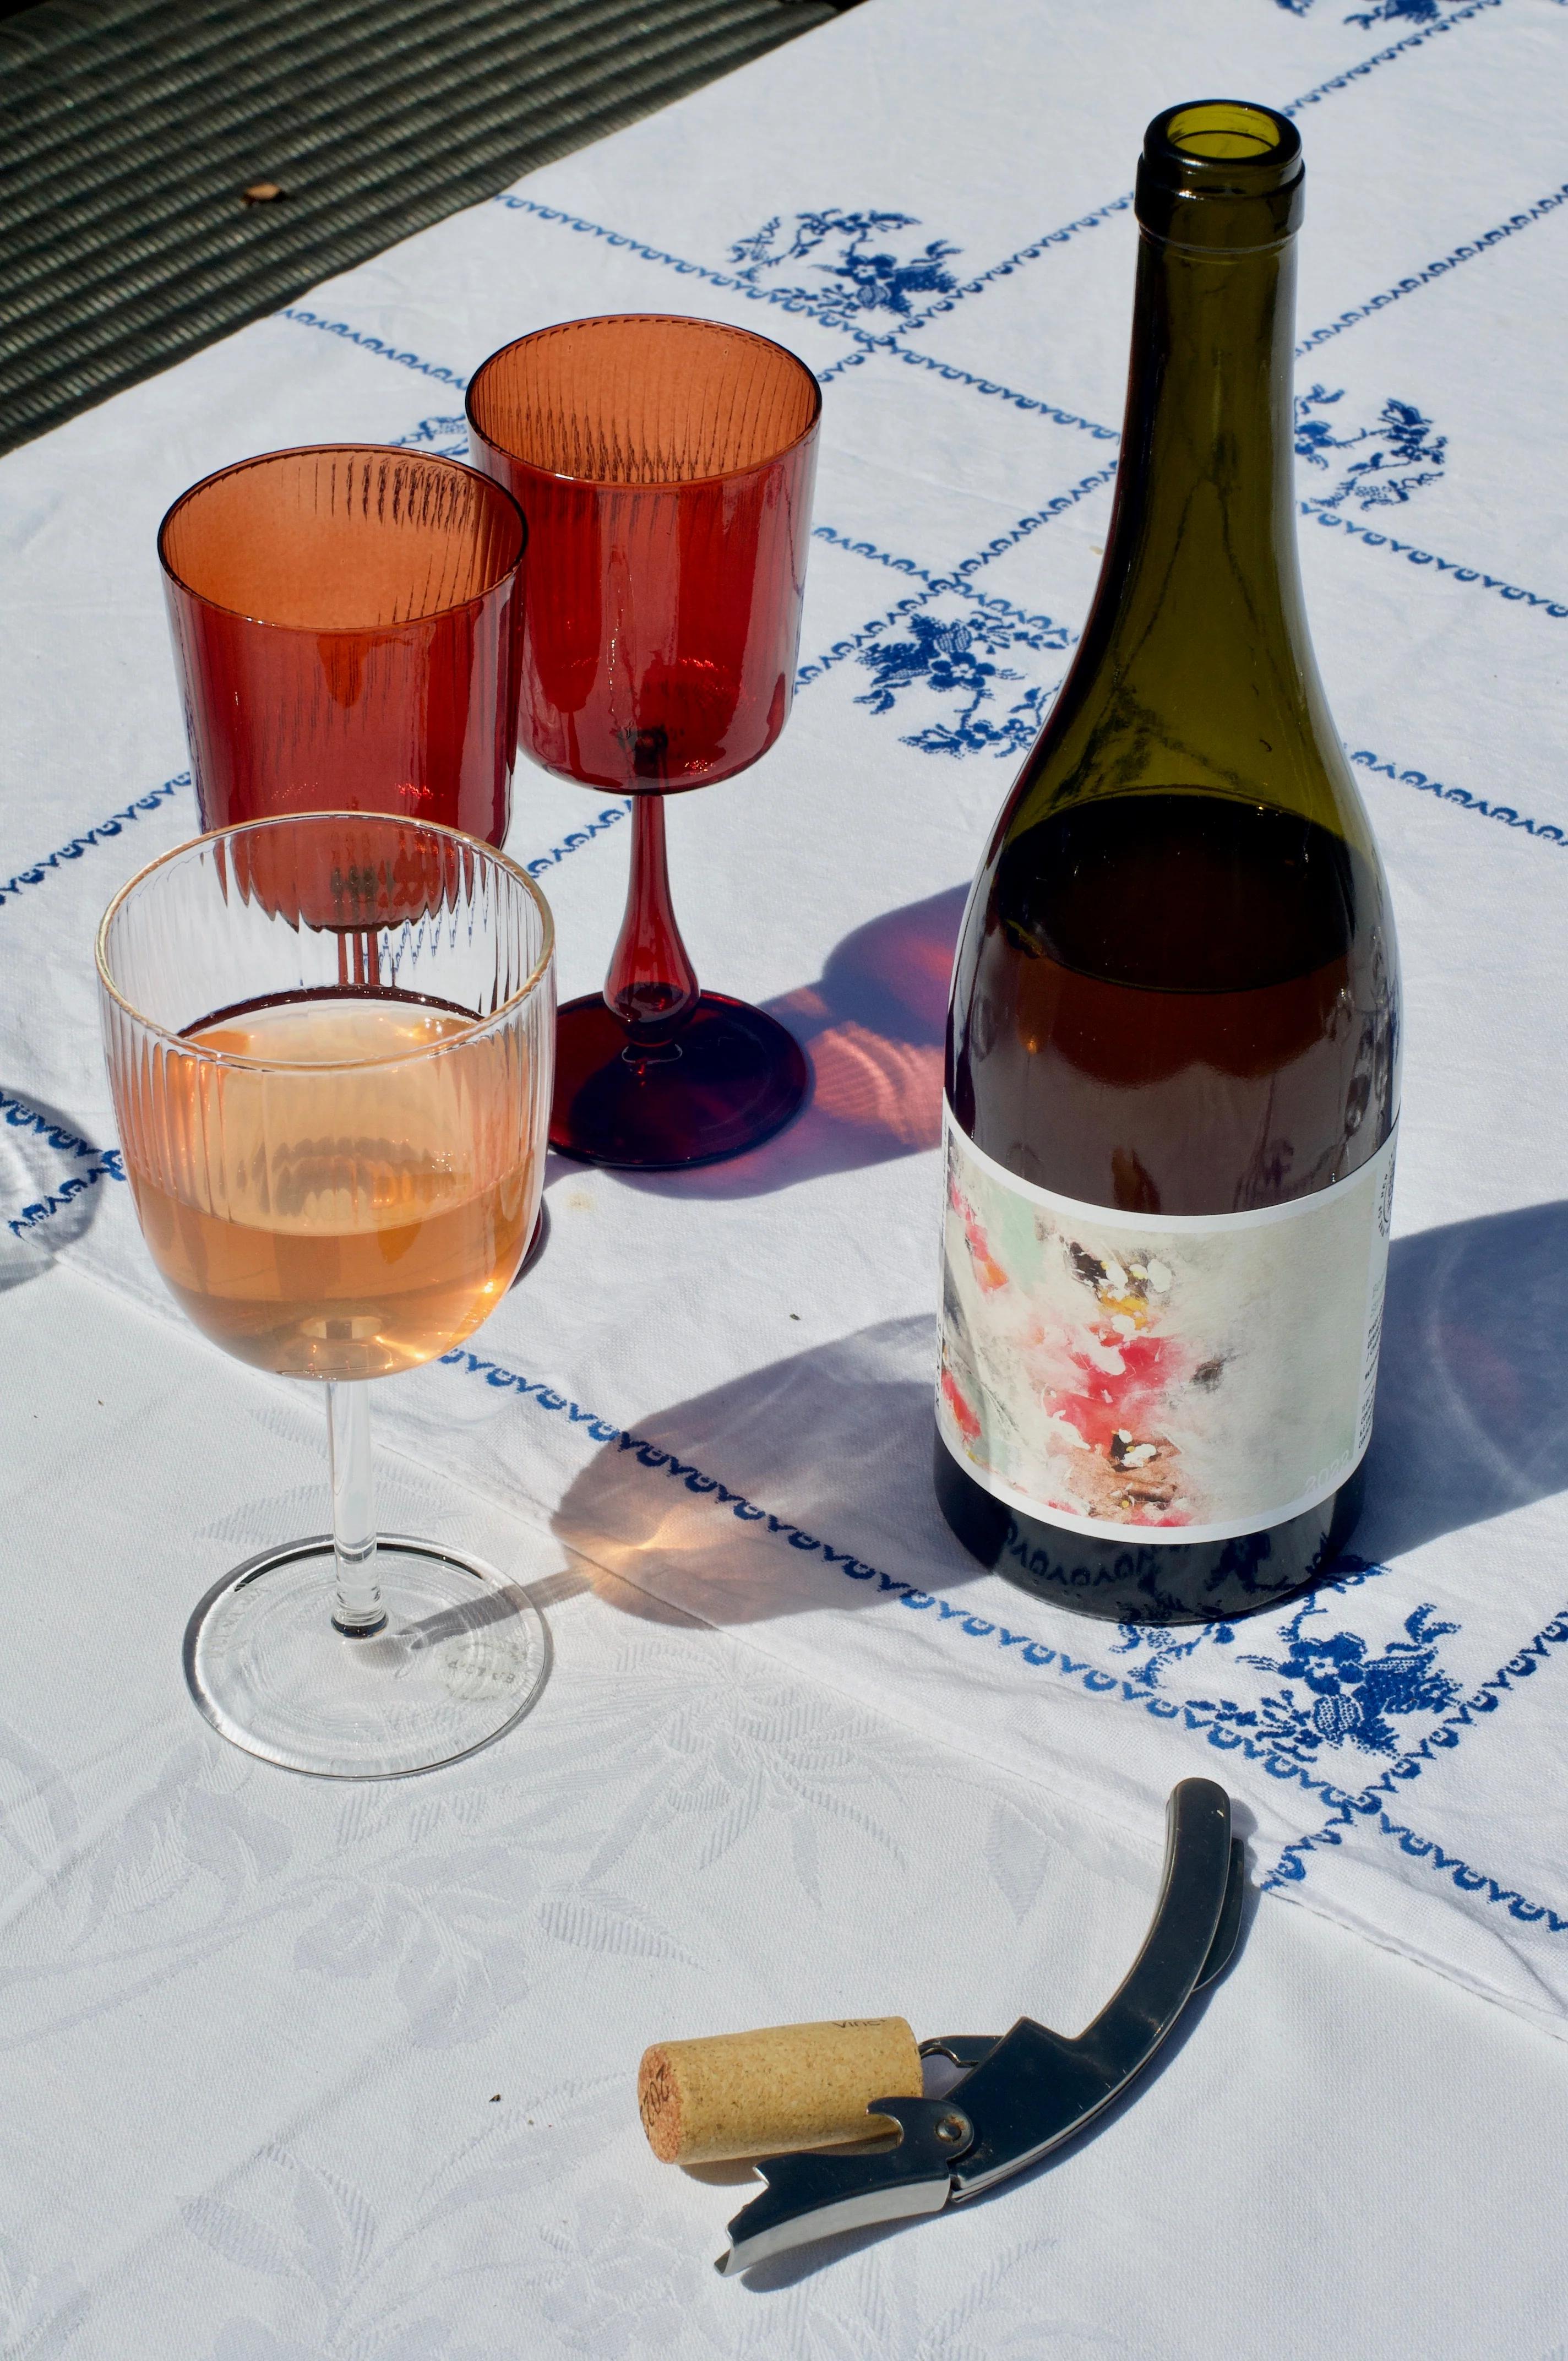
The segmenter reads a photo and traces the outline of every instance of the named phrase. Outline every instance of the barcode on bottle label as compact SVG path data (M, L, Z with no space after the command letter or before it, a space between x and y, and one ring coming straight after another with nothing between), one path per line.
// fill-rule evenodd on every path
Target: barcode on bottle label
M1370 1438L1381 1326L1396 1134L1350 1178L1284 1204L1228 1215L1159 1217L1078 1202L1024 1181L976 1148L946 1110L946 1191L938 1420L948 1450L982 1487L1017 1511L1086 1535L1190 1543L1225 1540L1278 1524L1328 1499L1358 1466Z

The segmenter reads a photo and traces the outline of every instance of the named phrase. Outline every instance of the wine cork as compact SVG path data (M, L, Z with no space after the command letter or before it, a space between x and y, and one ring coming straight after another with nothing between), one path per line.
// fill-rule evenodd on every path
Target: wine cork
M840 2145L897 2129L891 2117L867 2114L868 2103L879 2098L922 2094L922 2065L914 2033L902 2017L805 2023L725 2036L655 2044L643 2054L637 2081L640 2114L653 2152L663 2161L702 2164Z

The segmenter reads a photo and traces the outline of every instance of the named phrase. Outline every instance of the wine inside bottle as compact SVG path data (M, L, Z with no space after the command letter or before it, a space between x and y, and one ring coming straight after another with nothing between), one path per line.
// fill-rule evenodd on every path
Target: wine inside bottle
M1113 510L1101 578L1072 669L999 818L968 906L955 965L946 1062L947 1200L935 1482L947 1521L974 1555L1058 1603L1120 1620L1177 1622L1247 1613L1304 1588L1333 1561L1358 1514L1376 1368L1398 1091L1398 973L1392 921L1376 848L1316 672L1299 579L1293 485L1294 242L1303 199L1300 138L1288 120L1259 106L1214 101L1168 109L1148 127L1137 181L1139 247L1128 396Z

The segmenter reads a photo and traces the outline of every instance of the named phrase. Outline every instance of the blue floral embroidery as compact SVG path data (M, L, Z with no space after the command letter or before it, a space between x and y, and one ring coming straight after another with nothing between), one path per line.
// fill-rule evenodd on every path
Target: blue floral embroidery
M1379 23L1398 22L1424 25L1437 21L1441 14L1439 0L1376 0L1376 4L1365 11L1352 12L1343 21L1368 27Z
M1338 437L1332 429L1337 423L1316 414L1343 400L1343 389L1331 392L1317 384L1297 400L1295 450L1309 466L1322 470L1343 470L1333 489L1312 498L1307 505L1316 509L1336 508L1351 500L1364 509L1406 503L1412 492L1442 478L1447 437L1432 434L1432 423L1412 404L1391 399L1385 402L1376 423ZM1358 453L1347 465L1338 455Z
M854 701L881 715L893 710L900 696L920 685L938 697L958 699L960 709L951 720L938 720L904 736L902 742L926 752L960 757L984 751L1003 757L1025 752L1038 735L1051 691L1039 685L1027 685L1003 712L994 716L982 709L995 702L1001 684L1024 684L1026 675L995 659L1017 648L1062 650L1070 642L1067 630L1046 616L1027 617L997 602L946 620L924 610L908 616L906 636L875 641L856 660L872 674L874 686Z
M466 461L470 456L466 418L458 416L433 416L423 419L408 434L395 439L393 447L410 447L429 451L438 456Z
M1442 13L1442 0L1374 0L1374 4L1364 10L1352 12L1343 21L1368 28L1376 24L1398 22L1418 25L1430 25L1439 20ZM1299 16L1307 15L1313 5L1313 0L1277 0L1277 5ZM1446 5L1454 5L1454 0L1446 0Z
M830 206L821 211L795 214L793 233L782 233L782 217L776 215L729 248L729 258L746 284L762 285L762 274L824 250L836 258L813 261L808 267L832 282L828 287L804 287L794 291L822 324L842 328L861 327L868 313L886 312L903 319L913 314L912 298L948 295L959 283L942 266L961 249L937 238L915 253L901 252L898 233L920 226L917 218L895 212L851 212Z
M1297 1763L1314 1763L1325 1747L1351 1747L1391 1758L1398 1754L1400 1739L1391 1717L1437 1718L1456 1705L1460 1686L1438 1664L1440 1641L1461 1627L1438 1619L1431 1603L1417 1607L1404 1622L1405 1638L1390 1642L1378 1656L1360 1632L1324 1630L1310 1620L1328 1617L1328 1596L1321 1594L1302 1606L1278 1628L1288 1652L1281 1659L1237 1651L1235 1662L1279 1676L1285 1685L1247 1709L1226 1698L1189 1698L1192 1710L1215 1715L1220 1725L1252 1733ZM1161 1688L1166 1669L1210 1646L1235 1646L1236 1627L1220 1622L1179 1642L1159 1627L1128 1626L1113 1652L1124 1655L1148 1652L1128 1676L1151 1691Z

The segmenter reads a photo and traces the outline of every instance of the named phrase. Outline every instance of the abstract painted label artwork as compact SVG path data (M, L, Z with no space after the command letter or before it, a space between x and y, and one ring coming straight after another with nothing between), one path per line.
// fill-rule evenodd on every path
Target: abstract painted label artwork
M1012 1507L1074 1532L1186 1542L1221 1540L1272 1526L1326 1499L1359 1464L1370 1435L1387 1261L1395 1137L1349 1179L1287 1204L1233 1214L1161 1218L1076 1202L1024 1181L975 1148L947 1110L946 1201L938 1421L948 1450L983 1487Z

